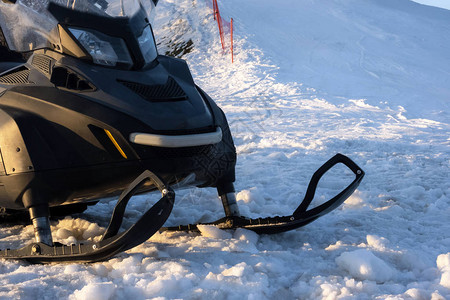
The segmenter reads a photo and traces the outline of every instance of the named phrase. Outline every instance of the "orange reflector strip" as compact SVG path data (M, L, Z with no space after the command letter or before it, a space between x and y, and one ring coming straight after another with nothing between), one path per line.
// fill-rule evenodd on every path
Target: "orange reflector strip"
M105 132L111 141L122 156L123 157L126 159L127 159L127 157L123 150L122 149L112 135L109 130L105 129L104 130Z

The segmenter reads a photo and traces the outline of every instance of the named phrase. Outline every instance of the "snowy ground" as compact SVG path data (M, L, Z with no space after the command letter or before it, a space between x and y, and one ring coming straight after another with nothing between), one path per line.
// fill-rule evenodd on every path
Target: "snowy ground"
M37 266L11 261L0 261L0 298L45 299L59 298L86 299L213 299L450 299L450 11L422 5L406 0L317 0L301 1L237 0L219 1L223 16L234 16L236 52L235 63L231 65L229 56L222 55L216 28L210 10L203 0L161 0L154 25L161 52L169 51L192 40L191 52L182 57L188 61L197 83L212 96L227 114L238 152L237 179L238 198L242 213L251 217L290 214L302 198L311 174L327 159L338 152L348 155L367 172L359 189L339 209L301 229L275 236L259 235L243 230L225 232L212 227L202 227L202 234L186 233L159 233L145 243L104 263ZM214 189L178 191L176 205L167 225L213 220L223 215ZM114 205L113 201L107 199L83 214L54 223L55 239L66 243L100 236ZM333 196L351 177L340 169L322 183L317 203ZM0 230L0 245L19 239L18 245L23 245L33 236L32 227L9 226ZM150 201L152 197L141 196L136 198L127 216L128 225Z

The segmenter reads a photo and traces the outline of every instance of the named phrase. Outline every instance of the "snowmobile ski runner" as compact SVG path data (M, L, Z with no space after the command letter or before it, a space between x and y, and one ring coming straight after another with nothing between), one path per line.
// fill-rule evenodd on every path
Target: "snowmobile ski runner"
M46 0L40 1L18 0L3 0L0 4L0 174L0 215L13 216L27 212L34 228L36 241L20 249L8 249L1 245L0 258L21 259L34 263L101 261L141 244L159 230L197 230L196 224L162 227L171 213L175 200L175 193L170 186L216 187L224 208L225 217L211 224L223 229L244 228L260 233L277 233L301 227L336 208L352 194L365 174L351 159L338 153L315 172L299 207L290 216L250 219L240 215L234 191L236 151L225 115L210 97L195 84L186 63L182 60L158 54L149 18L156 4L156 0L82 0L76 1ZM77 213L102 198L120 195L102 241L67 245L53 242L50 221L51 215ZM319 206L308 210L319 181L326 172L340 162L354 173L355 179L338 195ZM159 189L162 196L129 230L119 233L127 204L133 195ZM31 20L22 26L7 26L22 18Z

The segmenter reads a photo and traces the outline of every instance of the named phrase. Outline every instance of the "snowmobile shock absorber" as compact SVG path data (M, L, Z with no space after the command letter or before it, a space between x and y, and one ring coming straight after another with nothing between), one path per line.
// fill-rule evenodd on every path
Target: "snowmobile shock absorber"
M33 224L36 241L38 243L43 243L52 246L53 242L51 233L49 217L48 208L43 205L35 206L29 208L30 220L31 218Z
M26 208L28 209L33 226L36 240L36 242L46 244L52 247L53 243L51 232L49 217L50 216L48 203L42 200L46 198L35 190L37 189L30 188L22 195L22 200Z
M238 205L236 200L235 191L233 183L230 182L225 184L221 184L217 186L218 193L223 205L226 216L229 217L236 216L236 217L240 216Z

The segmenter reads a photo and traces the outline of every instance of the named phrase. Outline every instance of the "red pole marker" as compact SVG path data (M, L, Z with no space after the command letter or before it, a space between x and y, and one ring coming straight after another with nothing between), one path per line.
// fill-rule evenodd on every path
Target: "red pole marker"
M232 63L234 63L234 59L233 38L233 18L231 18L230 23L230 27L231 43L231 55Z

